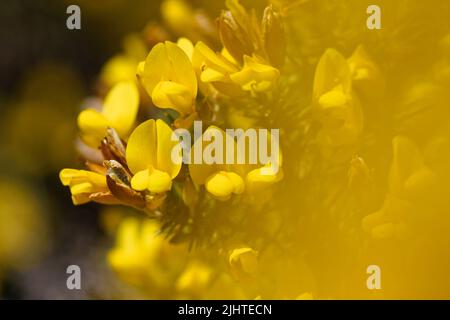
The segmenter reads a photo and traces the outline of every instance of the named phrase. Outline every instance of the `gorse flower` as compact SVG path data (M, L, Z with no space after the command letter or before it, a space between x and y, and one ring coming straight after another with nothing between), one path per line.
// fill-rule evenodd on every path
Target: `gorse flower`
M283 66L285 57L284 29L279 13L275 11L271 5L267 6L264 11L261 23L258 23L254 12L249 13L243 5L237 0L227 0L226 3L228 10L222 12L218 20L218 25L220 38L224 46L227 51L235 61L242 65L245 57L256 55L267 61L267 63L279 68Z
M206 190L215 198L222 201L229 200L233 194L238 195L244 194L249 198L262 191L269 189L271 185L281 180L283 176L283 171L279 167L276 172L270 163L266 163L250 164L248 157L250 157L248 150L250 147L248 142L243 146L247 149L245 153L246 157L244 164L239 164L237 148L239 144L245 143L245 136L241 136L237 141L218 127L211 126L204 132L202 137L194 143L191 153L191 158L195 158L195 152L202 147L201 154L206 150L213 149L216 156L221 155L220 161L206 161L199 164L194 162L189 165L189 171L194 183L200 185L204 185ZM218 146L214 144L215 139L225 142ZM211 143L202 143L203 138ZM281 166L281 155L277 165ZM226 145L231 141L232 147ZM226 152L233 152L230 155Z
M151 97L154 104L161 108L170 108L179 112L182 116L194 112L197 93L197 81L193 67L188 57L183 50L174 43L167 41L167 42L156 45L151 51L144 62L139 65L138 70L138 78L147 92Z
M217 199L224 201L230 199L233 194L242 194L245 189L245 183L243 178L244 174L243 167L235 164L225 164L226 152L226 144L222 144L222 151L215 150L221 154L222 154L221 164L205 164L207 163L197 164L194 163L189 165L189 171L194 183L200 185L205 185L206 190ZM212 137L218 135L222 136L222 141L226 141L226 133L219 128L213 126L206 129L203 135L205 136ZM195 145L201 143L202 137L200 140L194 143L194 147L192 149L192 153L199 148ZM210 148L211 143L204 143L201 147L203 148L202 153L205 149ZM196 155L192 155L193 158Z
M247 247L240 247L242 248L237 248L232 251L229 257L229 262L232 273L236 279L241 280L245 280L253 276L257 273L258 265L258 252L251 248Z
M181 149L179 155L179 161L174 162L172 156L172 149L176 147L178 142L170 140L173 132L169 126L163 120L148 120L140 125L134 130L129 139L126 150L126 156L127 164L131 171L134 175L131 180L131 184L132 188L138 191L148 190L153 193L162 193L170 190L172 186L172 181L178 174L181 168Z
M215 89L224 94L233 97L241 97L249 93L256 95L271 89L276 85L280 75L278 68L284 64L284 31L278 15L271 6L266 8L261 25L256 24L254 16L250 15L244 7L236 0L231 0L226 2L229 10L223 12L218 20L220 38L224 47L220 53L216 53L203 42L199 42L195 45L192 59L194 67L201 81L212 85Z
M114 204L119 203L112 195L108 188L105 175L99 173L83 170L69 169L65 169L60 172L60 179L63 185L70 187L73 203L77 205L83 204L92 201L108 204Z
M363 128L363 119L361 107L359 99L353 90L351 71L349 65L345 59L340 53L333 49L328 49L321 58L317 66L315 74L313 92L313 105L319 120L322 125L322 130L319 139L326 145L336 146L354 143L359 136Z
M220 53L216 53L205 44L203 42L199 42L195 45L192 59L194 67L198 75L201 82L212 85L218 91L230 96L238 96L244 94L237 84L231 81L230 75L238 71L239 69L233 61L228 60L224 54Z
M119 277L131 284L139 288L146 289L159 289L161 292L154 292L154 297L161 297L161 294L170 289L182 272L187 257L183 246L174 246L167 243L163 237L158 236L159 226L155 221L149 220L142 220L132 217L128 217L120 221L116 236L116 244L108 253L107 257L109 264Z
M383 97L385 89L385 81L381 71L377 64L372 60L362 45L360 44L348 60L348 62L352 76L352 82L354 87L363 97L371 99L379 99Z
M411 223L418 207L415 203L434 190L438 180L437 176L430 167L425 164L423 155L415 144L409 138L402 136L398 136L393 139L393 159L389 175L388 188L388 193L385 198L382 208L378 211L365 217L362 223L364 229L376 238L404 237L410 233Z
M108 259L113 268L119 271L130 271L135 272L140 269L145 272L146 269L149 264L149 261L153 261L158 258L158 250L160 250L161 240L157 237L158 225L150 221L140 223L137 219L131 218L127 218L122 221L119 227L117 238L117 245L108 255Z
M139 94L136 85L132 82L123 82L114 86L107 95L103 103L102 109L100 112L94 109L88 109L81 112L78 118L78 124L80 131L80 135L84 142L90 146L94 147L98 147L101 141L106 135L106 129L110 127L115 129L121 138L126 138L134 124L139 105Z
M264 61L256 56L251 57L249 56L244 56L244 64L241 70L235 73L230 75L230 79L234 82L241 86L244 91L255 93L264 92L268 90L273 87L279 77L279 71L275 68L271 66L264 63Z
M203 263L196 261L191 261L186 267L184 271L177 280L176 284L176 288L180 293L193 295L198 296L206 289L213 279L213 270L207 265Z
M278 70L270 65L257 55L247 56L243 56L243 65L238 65L225 49L222 53L216 53L201 41L194 46L193 60L193 64L199 75L200 80L205 83L210 83L215 89L224 94L234 97L239 97L245 95L247 91L254 94L270 90L276 83L280 74Z
M99 77L101 82L109 88L121 82L134 81L136 80L136 69L140 61L145 58L147 51L144 41L136 34L130 34L123 39L123 52L114 56L106 62L102 69Z

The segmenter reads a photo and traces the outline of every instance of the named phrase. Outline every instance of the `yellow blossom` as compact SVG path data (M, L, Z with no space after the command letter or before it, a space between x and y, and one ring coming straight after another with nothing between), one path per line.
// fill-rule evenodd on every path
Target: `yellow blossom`
M109 92L104 100L102 109L100 112L94 109L89 109L82 111L78 117L78 123L81 137L86 144L93 147L99 147L101 140L106 136L106 129L110 127L115 129L121 138L125 139L134 124L139 105L139 94L136 85L132 82L121 82L113 87Z
M239 71L238 65L234 61L227 58L227 56L222 53L216 53L203 42L200 41L195 45L192 60L193 65L197 73L201 83L210 84L217 90L229 96L242 96L244 93L240 87L230 79L230 75Z
M272 163L269 162L265 164L261 163L249 165L245 165L245 175L246 199L254 203L263 204L270 200L274 190L271 186L279 182L284 178L283 163L283 154L281 150L278 150L277 161L277 168L274 167ZM273 151L271 139L267 136L267 148ZM250 145L246 143L247 152L250 152Z
M75 205L83 204L92 201L108 204L113 204L118 203L111 194L108 188L105 175L87 170L62 169L59 176L61 181L64 186L69 186L72 196L72 200Z
M161 108L169 108L178 111L182 116L194 112L197 93L197 81L195 73L190 60L186 54L177 44L167 41L168 42L156 44L151 51L144 62L138 66L138 76L141 83L151 97L154 104Z
M257 93L266 91L272 88L279 78L279 71L261 58L255 55L251 56L244 55L243 59L244 63L242 67L230 56L227 50L224 50L220 53L216 53L205 44L199 41L194 47L193 60L193 64L199 75L200 80L205 83L210 83L217 90L227 95L237 97L245 95L245 92Z
M248 91L254 93L263 92L269 90L276 82L279 77L279 71L275 68L267 64L261 59L255 56L252 57L248 56L244 56L244 66L240 71L230 75L231 80L236 83L239 84L244 91Z
M128 81L135 81L136 77L136 68L139 62L144 59L147 52L145 45L139 35L135 34L131 34L126 36L123 42L123 52L114 56L106 62L102 68L100 75L100 79L108 88L113 86L118 83Z
M248 192L253 194L257 192L262 191L266 189L273 184L282 180L284 175L282 168L279 168L278 172L274 172L270 164L268 164L261 167L252 170L247 173L246 178L246 187Z
M385 90L385 82L380 69L370 57L364 47L360 45L348 60L348 63L351 71L354 88L366 97L374 99L376 98L380 99L383 95Z
M182 37L178 39L177 43L178 47L180 47L188 57L191 62L193 57L194 47L192 43L189 39Z
M151 221L147 221L141 224L136 218L126 218L121 223L117 235L117 246L108 253L108 260L111 266L117 270L131 270L144 269L148 266L148 262L155 260L160 241L158 237L156 237L158 230L157 224Z
M204 163L198 164L192 163L189 165L189 169L193 182L199 185L205 185L207 191L219 200L225 201L231 198L232 194L243 194L245 187L243 166L232 164L225 164L226 148L226 143L222 143L221 147L223 148L222 152L223 158L221 161L222 164L208 164ZM222 141L226 141L226 134L222 129L212 126L205 131L203 135L208 135L215 136L215 134L222 136ZM191 152L199 149L198 144L203 148L202 153L211 144L202 143L202 138L195 142Z
M174 31L179 34L183 34L187 31L190 31L194 26L195 21L194 18L194 10L183 0L165 0L161 6L161 12L163 17L165 21L169 26Z
M269 187L283 178L283 172L281 168L282 162L281 151L279 155L277 172L270 163L264 164L238 164L237 157L237 144L233 137L229 135L219 128L211 125L202 135L214 137L220 136L223 143L218 147L223 150L215 150L223 156L218 163L208 164L203 162L199 163L192 162L189 166L189 171L193 181L198 185L204 185L207 191L215 198L222 201L229 200L233 194L238 195L246 193L248 200L256 200L255 196L261 195L264 191L268 191ZM207 148L209 148L214 139L209 143L203 143L203 137L194 143L192 153L199 149L202 148L201 153ZM227 164L227 147L228 141L232 141L232 145L234 149L234 160ZM246 155L249 155L249 143L244 144ZM245 142L245 136L243 136L241 142ZM194 158L193 153L190 158Z
M389 176L389 186L387 195L380 210L365 217L362 222L363 228L375 238L379 238L402 237L408 234L409 230L408 221L417 209L414 203L421 197L429 193L426 191L432 189L437 181L437 176L424 162L423 156L415 144L409 138L402 136L398 136L393 139L393 158Z
M113 86L113 85L123 81L130 81L134 80L136 76L135 73L137 62L124 55L116 55L106 62L102 69L100 78L102 82L109 86Z
M197 295L201 294L210 283L212 278L213 273L210 267L200 262L194 260L190 262L184 271L176 281L176 288L179 292L188 294Z
M7 179L2 177L0 180L0 246L0 276L5 271L11 269L18 270L38 261L47 250L51 240L48 219L47 213L49 208L45 207L44 200L39 193L35 190L17 180Z
M285 45L284 30L280 13L275 11L272 5L268 5L265 9L260 23L257 22L255 12L250 12L237 0L227 0L226 3L228 10L222 12L218 20L218 28L221 41L224 47L233 59L242 65L245 61L245 56L259 56L264 58L268 64L279 68L284 64L285 54Z
M108 253L107 258L110 266L123 280L132 285L139 287L148 287L161 290L171 287L185 264L185 247L172 245L159 233L159 226L155 221L147 219L141 220L133 217L129 217L121 220L116 236L116 244Z
M172 149L179 143L171 140L173 131L164 121L151 119L138 126L130 136L126 150L126 159L129 168L134 175L131 181L132 188L139 191L148 190L153 193L163 193L170 190L172 186L172 181L178 174L181 168L181 148L180 150L179 159L172 159ZM179 160L176 164L171 160Z
M319 138L325 145L334 146L339 146L354 143L361 133L363 126L363 119L362 112L358 97L354 93L352 87L352 81L350 68L344 57L337 51L333 49L328 49L321 58L317 66L314 80L313 91L313 104L318 118L322 125L322 129Z
M238 279L244 280L251 276L254 276L257 271L258 265L258 252L251 248L247 247L243 247L241 248L237 248L232 251L229 257L229 263L231 270L232 274Z

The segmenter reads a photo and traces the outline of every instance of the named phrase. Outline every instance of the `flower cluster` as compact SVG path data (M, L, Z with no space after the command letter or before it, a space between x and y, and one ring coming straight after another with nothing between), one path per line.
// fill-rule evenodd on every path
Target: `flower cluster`
M145 212L147 216L124 218L117 227L115 247L108 253L108 262L122 279L146 292L160 292L156 297L207 298L229 296L233 298L357 298L374 296L362 289L367 265L378 263L387 270L384 298L412 296L429 289L425 274L429 264L420 264L419 276L398 268L398 264L418 265L418 261L436 261L447 248L449 230L450 132L447 126L450 76L450 30L439 24L444 13L413 1L397 2L379 0L387 14L381 30L366 30L361 17L367 12L362 1L293 1L275 0L246 6L238 0L227 0L215 26L207 10L196 10L183 0L165 0L161 8L165 26L151 22L140 34L127 37L123 52L106 62L100 76L97 96L86 100L84 110L78 115L79 140L76 146L85 164L85 169L62 169L60 181L70 188L74 205L90 202L128 206ZM205 129L189 144L190 150L214 151L226 158L240 141L229 137L226 129L275 128L280 132L279 171L271 171L269 162L245 163L182 163L186 151L173 136L178 128L192 133L198 120ZM393 290L395 276L408 284L411 278L422 280L406 295ZM222 149L213 148L213 136L233 142ZM443 260L443 275L450 262Z
M213 198L224 201L230 199L233 194L240 195L247 192L250 198L256 190L264 190L282 178L282 172L266 175L260 172L267 163L252 166L208 164L202 165L193 164L181 176L182 164L172 157L172 150L178 143L172 139L173 128L183 127L190 128L195 118L212 124L214 117L202 117L200 100L218 101L219 96L248 98L268 94L276 85L281 72L273 65L281 65L283 58L270 51L275 42L283 38L281 22L271 6L265 9L261 25L253 26L251 16L238 1L229 1L229 9L220 18L220 35L223 45L222 51L217 53L201 41L194 45L187 38L180 38L177 43L167 41L156 44L144 60L136 66L137 82L120 80L109 89L99 108L89 107L81 112L78 119L81 140L89 147L101 149L103 163L89 161L85 163L90 170L63 169L59 175L63 184L70 187L74 204L81 204L91 201L109 204L126 204L152 213L161 207L175 180L184 188L192 182L197 189L203 185ZM176 112L173 120L147 119L135 128L141 95L148 94L153 105L160 109L169 109ZM207 135L216 127L211 125L203 134ZM237 43L233 37L240 37L241 42Z

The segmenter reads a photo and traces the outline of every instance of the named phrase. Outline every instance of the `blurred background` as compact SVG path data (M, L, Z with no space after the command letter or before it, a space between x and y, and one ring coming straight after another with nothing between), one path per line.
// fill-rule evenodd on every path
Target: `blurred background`
M140 32L149 21L160 19L160 1L129 1L119 0L79 1L29 0L7 1L0 2L0 36L2 47L0 54L0 108L1 112L0 185L1 192L0 217L0 297L7 299L29 299L105 297L113 298L121 290L103 290L101 285L95 286L99 292L93 292L91 283L103 284L109 288L119 285L106 265L105 249L111 246L112 242L99 227L98 207L93 205L78 207L72 205L69 193L60 185L58 174L62 167L79 166L75 149L76 131L76 118L85 97L93 93L103 64L116 53L122 50L123 37L132 32ZM81 291L69 291L66 287L66 267L74 263L81 267L86 284ZM66 29L66 9L71 3L81 6L82 30L71 30Z

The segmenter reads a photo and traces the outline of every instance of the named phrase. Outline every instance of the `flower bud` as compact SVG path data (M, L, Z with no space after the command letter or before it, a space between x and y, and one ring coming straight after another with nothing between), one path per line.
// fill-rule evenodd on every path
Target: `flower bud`
M243 61L243 55L251 55L253 51L252 41L243 26L240 25L235 19L230 11L224 11L221 15L218 20L219 32L221 41L224 46L237 62L242 63Z
M277 68L281 68L284 64L286 52L286 47L284 34L284 30L280 14L274 11L272 5L269 5L264 11L262 23L263 38L264 48L267 54L269 60L271 64Z

